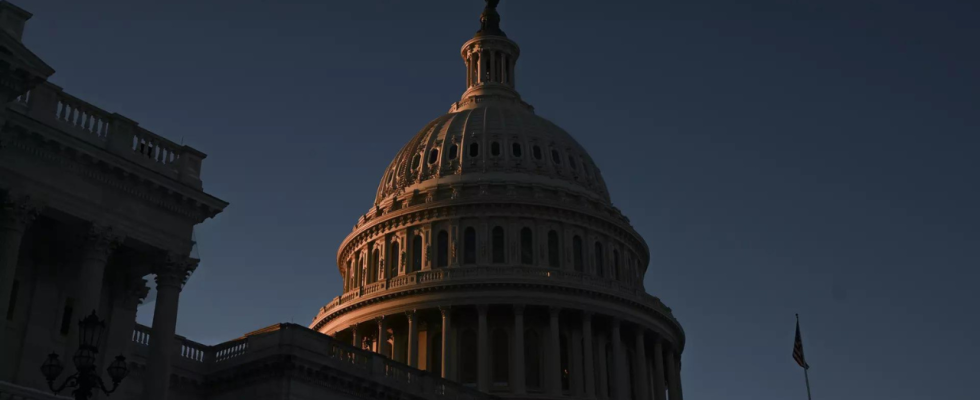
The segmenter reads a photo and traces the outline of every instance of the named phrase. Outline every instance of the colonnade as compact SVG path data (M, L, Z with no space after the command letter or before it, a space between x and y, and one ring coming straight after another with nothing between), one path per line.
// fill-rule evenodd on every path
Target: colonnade
M335 337L351 341L355 347L365 348L417 368L437 373L442 377L475 387L484 392L515 396L531 394L559 397L564 396L610 400L682 400L680 377L680 355L676 345L646 327L611 316L553 306L481 304L477 305L419 309L360 321L334 333Z
M136 321L136 307L147 292L146 283L140 276L121 283L112 281L106 271L110 258L126 239L126 235L111 225L93 223L89 225L74 271L65 271L75 276L67 294L59 294L56 277L40 273L34 274L34 280L44 280L53 282L41 282L50 290L34 293L31 302L51 301L46 296L52 299L66 297L64 307L56 307L62 315L33 312L29 315L16 314L18 298L31 291L18 287L26 284L16 281L18 268L38 268L39 266L23 260L21 252L25 236L45 205L29 196L14 196L0 191L0 310L6 318L0 317L0 343L22 342L31 331L19 337L9 337L11 323L28 330L33 326L53 326L56 319L62 321L62 332L68 339L67 346L61 347L63 359L68 361L78 345L77 321L94 311L109 322L101 357L105 362L120 353L125 353ZM169 386L171 357L176 353L173 349L180 292L190 273L196 268L198 260L182 255L162 251L151 257L150 272L155 274L157 294L155 305L147 369L143 376L144 390L143 398L151 400L166 400ZM6 369L0 379L7 381L35 382L40 375L35 366L42 361L45 354L24 353L20 354L21 360L11 364L14 370ZM0 346L0 360L17 360L18 354L5 354L11 346ZM103 304L104 290L116 291L110 304ZM31 320L44 317L45 323L27 324L25 320ZM49 351L59 349L52 343ZM51 332L37 332L50 337ZM61 225L55 224L54 229L63 229ZM38 356L37 360L24 358Z
M514 77L514 68L516 64L516 58L506 51L483 48L476 48L471 50L464 59L467 69L467 87L471 87L477 85L491 82L504 84L513 87L515 86Z

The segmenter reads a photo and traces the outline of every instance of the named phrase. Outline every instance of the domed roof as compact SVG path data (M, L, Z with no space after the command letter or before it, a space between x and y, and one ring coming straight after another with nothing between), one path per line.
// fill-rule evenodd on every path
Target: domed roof
M512 102L487 102L475 107L449 113L430 122L409 141L396 156L385 172L377 193L376 205L400 193L425 190L437 185L447 186L478 183L500 183L521 185L546 186L568 190L608 204L609 198L606 186L598 169L589 155L568 133L553 123L534 114L528 106Z

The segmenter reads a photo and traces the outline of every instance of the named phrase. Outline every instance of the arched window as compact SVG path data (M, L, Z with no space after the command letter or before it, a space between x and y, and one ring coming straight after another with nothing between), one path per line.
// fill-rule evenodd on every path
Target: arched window
M540 369L541 363L540 341L536 332L530 329L525 331L524 336L525 376L525 381L528 388L537 389L541 389L541 373Z
M603 248L601 243L597 242L595 244L595 254L594 252L595 260L595 267L597 276L602 277L604 276L603 253Z
M362 268L363 268L360 254L359 250L358 253L355 257L355 261L354 265L355 271L355 281L354 288L358 287L363 286L362 275Z
M492 334L491 339L492 364L491 368L492 374L492 382L495 384L506 384L509 380L509 355L510 353L508 339L508 334L502 329L495 329Z
M469 156L471 157L475 157L479 156L479 144L477 143L471 143L469 147Z
M452 144L448 151L448 158L451 160L456 159L458 150L458 148L456 144Z
M477 381L478 357L475 351L461 351L459 354L458 366L459 364L459 382L465 384L475 384ZM476 349L478 345L476 332L471 329L467 329L460 332L459 349Z
M512 153L515 158L519 158L522 157L522 148L520 143L513 143L512 146Z
M421 235L417 235L414 237L412 250L413 256L411 271L410 272L420 271L422 268L423 244L423 239Z
M493 228L492 233L492 263L505 263L505 254L504 245L505 241L504 234L504 229L499 226Z
M400 260L401 256L399 243L396 241L391 243L389 253L389 273L387 277L391 278L397 276L400 264Z
M491 155L497 157L495 156L499 156L501 151L499 142L492 142L491 145Z
M449 262L449 236L446 230L442 230L438 233L437 240L437 267L444 267L448 266Z
M521 263L527 265L531 265L534 263L533 256L533 234L530 228L525 227L521 231Z
M472 227L467 227L464 232L464 257L463 264L474 264L477 262L476 241L476 230Z
M542 158L542 152L540 147L536 145L534 145L532 149L532 154L535 159L540 161Z
M570 390L570 369L569 344L567 335L561 335L559 340L560 344L560 366L562 390Z
M548 263L549 267L554 268L560 268L560 262L559 239L558 234L555 230L551 230L548 234Z
M618 250L614 249L613 254L613 263L612 278L615 280L621 279L623 277L620 273L620 256Z
M439 150L434 148L430 150L428 161L429 164L433 164L437 162L438 161L439 151Z
M372 282L379 280L383 272L381 269L381 262L380 253L379 249L375 248L372 254L372 274L371 278Z
M575 271L580 272L584 272L584 260L582 239L577 235L573 237L573 263Z

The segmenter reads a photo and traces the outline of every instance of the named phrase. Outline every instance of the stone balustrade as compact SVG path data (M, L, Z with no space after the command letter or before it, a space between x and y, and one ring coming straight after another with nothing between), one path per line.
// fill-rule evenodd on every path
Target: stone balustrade
M70 400L70 397L61 396L57 396L48 392L20 386L4 381L0 381L0 399L7 400L7 399L14 400Z
M392 360L371 351L359 349L331 337L295 324L280 324L234 340L211 346L204 345L178 336L176 344L180 355L174 365L183 372L201 374L193 377L204 382L208 374L217 373L267 357L287 355L307 361L312 364L344 372L378 384L385 385L413 394L432 399L483 400L495 400L495 397ZM139 355L144 353L151 338L149 327L137 324L133 333L133 342L136 346L134 359L136 363L146 362ZM23 397L27 399L57 399L50 397ZM0 399L5 399L3 389L0 385Z
M314 321L314 323L338 309L360 301L400 290L467 283L498 283L515 282L525 284L546 284L600 292L636 301L672 319L672 312L657 298L645 293L641 287L634 286L618 281L599 277L586 273L557 269L523 266L463 266L414 272L375 282L353 289L334 299L320 310Z
M141 127L136 122L116 113L111 113L64 92L60 87L49 83L43 83L17 98L9 105L10 109L23 113L35 120L138 164L194 187L200 188L200 174L202 161L206 156L192 147L178 144Z

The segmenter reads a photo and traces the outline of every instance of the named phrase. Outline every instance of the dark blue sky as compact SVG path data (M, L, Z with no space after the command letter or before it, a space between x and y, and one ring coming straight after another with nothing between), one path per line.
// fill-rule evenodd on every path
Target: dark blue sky
M688 333L684 367L685 393L692 399L804 399L803 372L791 359L794 313L801 314L814 399L976 399L978 308L980 127L980 14L976 1L502 1L503 29L523 47L516 78L521 93L542 115L568 130L590 153L604 173L614 200L649 243L654 258L644 284L672 307ZM83 99L136 120L150 130L210 154L203 167L207 191L232 203L225 213L197 229L202 264L183 292L178 333L205 343L216 343L275 322L309 323L319 307L341 292L335 252L359 215L369 209L382 172L399 148L461 96L465 81L458 48L477 30L481 1L109 1L22 0L17 3L35 14L24 41L59 71L51 80ZM148 324L151 310L143 308L139 319Z

